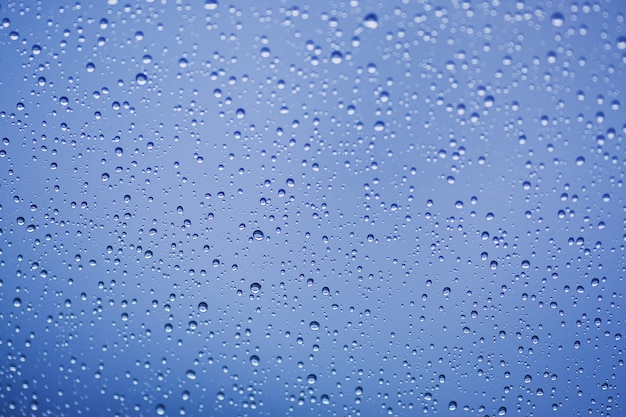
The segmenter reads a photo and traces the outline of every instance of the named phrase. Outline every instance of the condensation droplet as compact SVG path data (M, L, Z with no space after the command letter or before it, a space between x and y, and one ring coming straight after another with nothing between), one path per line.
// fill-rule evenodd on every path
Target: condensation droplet
M146 74L142 73L138 73L135 78L136 81L138 85L142 86L146 84L147 82L147 78Z
M563 26L564 22L564 18L563 14L559 13L560 12L556 12L551 15L551 21L552 25L556 27L560 27Z
M378 17L375 13L370 13L365 16L362 23L364 27L371 29L377 29L378 27Z

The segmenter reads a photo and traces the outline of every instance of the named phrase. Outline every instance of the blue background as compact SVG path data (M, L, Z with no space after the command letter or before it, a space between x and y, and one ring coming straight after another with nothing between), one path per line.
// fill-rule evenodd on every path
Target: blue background
M379 415L558 416L623 415L624 365L624 168L626 31L623 2L395 1L289 2L143 1L128 4L111 0L107 3L0 2L0 53L0 414L4 416L301 415L372 416Z

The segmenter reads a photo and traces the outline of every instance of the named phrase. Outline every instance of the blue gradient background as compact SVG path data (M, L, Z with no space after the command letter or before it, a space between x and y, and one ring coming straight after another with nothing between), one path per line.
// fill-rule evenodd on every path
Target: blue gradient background
M0 2L0 132L0 414L4 416L236 416L521 415L528 416L623 415L624 366L624 134L625 6L620 2L425 2L393 1L220 3L153 1L131 3Z

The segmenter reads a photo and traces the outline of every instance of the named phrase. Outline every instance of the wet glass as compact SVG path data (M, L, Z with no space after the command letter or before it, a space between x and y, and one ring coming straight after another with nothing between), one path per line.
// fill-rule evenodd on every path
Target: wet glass
M625 191L625 135L626 9L621 1L437 1L247 2L150 0L131 2L2 2L0 15L0 415L7 416L315 416L514 415L533 416L624 415Z

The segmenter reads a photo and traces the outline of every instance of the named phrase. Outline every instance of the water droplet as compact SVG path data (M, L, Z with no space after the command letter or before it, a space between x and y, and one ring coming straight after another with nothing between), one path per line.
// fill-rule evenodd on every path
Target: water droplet
M252 293L256 294L256 293L260 292L261 288L261 284L255 282L250 285L250 289Z
M309 384L315 384L315 383L317 380L317 378L315 374L309 374L307 378L308 385Z
M188 370L186 373L186 377L190 380L195 380L197 377L195 371L192 370Z
M331 62L334 64L340 64L343 60L343 54L339 51L333 51L331 54Z
M564 15L558 12L554 12L551 17L551 21L552 25L556 27L560 27L563 26L564 22Z
M362 23L364 27L371 29L377 29L378 27L378 17L375 13L370 13L365 16Z
M311 321L309 325L310 329L316 331L320 329L320 326L318 322L316 321Z
M448 409L451 411L455 411L457 408L457 403L454 401L450 401L448 405Z
M259 231L258 229L253 232L253 238L258 241L263 240L264 238L264 234L260 229Z
M198 304L198 308L199 312L204 313L208 311L208 304L205 302L201 302Z
M252 355L250 358L250 361L251 365L255 367L259 366L260 362L260 358L256 355Z
M218 6L218 1L216 0L205 0L204 7L207 10L215 10Z
M142 86L146 84L147 82L147 78L146 74L142 73L138 73L135 79L138 85Z

